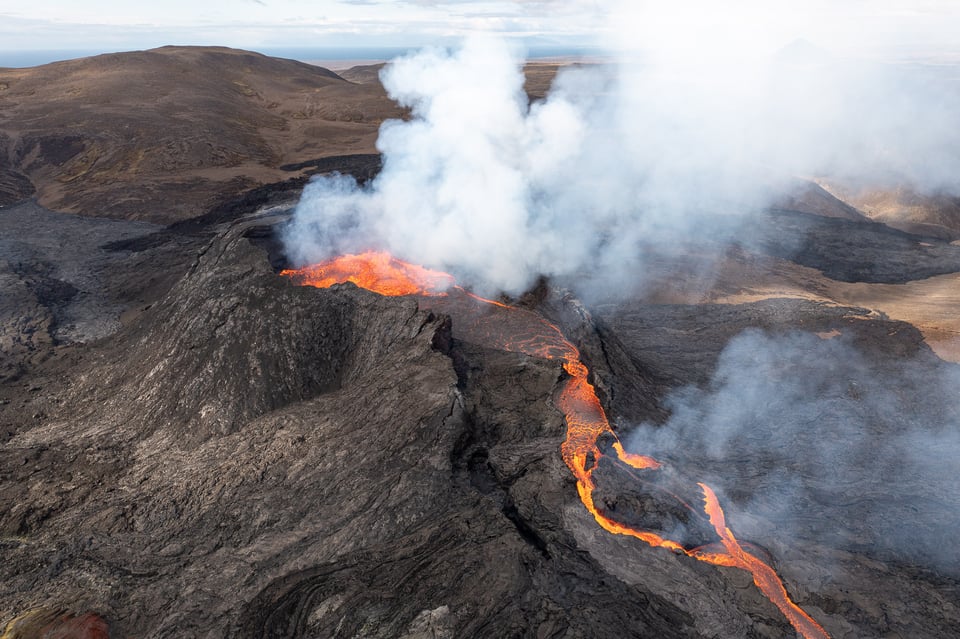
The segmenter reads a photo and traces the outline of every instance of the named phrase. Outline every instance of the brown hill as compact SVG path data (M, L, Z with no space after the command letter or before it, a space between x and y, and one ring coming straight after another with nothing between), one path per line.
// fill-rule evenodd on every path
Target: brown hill
M569 63L547 62L528 62L524 67L525 82L524 89L531 99L543 99L549 91L554 79L560 68L570 65Z
M360 65L356 66L340 71L339 75L345 79L355 83L365 84L366 83L379 83L379 73L386 63L376 63L378 64Z
M546 96L558 71L563 67L572 64L568 62L527 62L522 69L526 78L524 88L529 98L534 99L541 99ZM379 84L379 75L386 63L359 65L340 71L339 75L343 78L352 82L362 84Z
M153 50L103 55L28 68L0 70L0 204L14 202L36 193L40 203L53 209L84 214L168 222L200 214L224 197L248 187L291 177L279 167L330 155L372 152L380 121L400 114L378 83L363 85L352 83L324 68L249 52L217 47L165 47Z
M774 203L774 208L786 209L830 217L861 221L869 219L851 205L838 198L816 183L805 180L798 180L794 188L789 191Z
M949 240L960 240L960 198L946 193L923 194L908 186L854 186L832 181L821 181L821 185L832 194L860 210L871 219L908 232Z

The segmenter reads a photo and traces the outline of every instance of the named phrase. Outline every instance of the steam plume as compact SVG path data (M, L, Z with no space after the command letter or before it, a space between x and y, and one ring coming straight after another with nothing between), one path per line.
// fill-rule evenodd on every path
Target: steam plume
M470 37L456 50L429 49L393 61L381 74L389 96L412 111L408 121L388 121L382 126L377 146L385 158L382 174L364 188L343 176L319 177L307 187L286 235L288 254L297 264L315 261L340 253L383 248L403 259L452 272L461 281L487 291L521 292L538 275L556 276L595 270L614 283L637 278L642 271L645 245L669 243L692 234L738 233L744 219L793 185L793 176L827 175L860 182L907 183L920 190L956 191L960 165L960 106L955 83L944 81L946 70L842 61L808 44L796 44L775 54L733 48L728 36L692 53L675 46L620 52L613 63L570 68L560 73L546 99L529 105L523 90L520 52L491 36ZM677 28L669 20L644 30ZM651 17L642 11L628 27Z
M429 49L394 61L381 74L389 96L410 109L410 120L384 123L377 145L385 158L381 175L363 187L344 176L321 177L309 184L286 232L287 255L300 265L348 252L382 248L405 260L446 271L485 293L523 291L538 275L569 276L575 287L595 271L616 288L643 278L645 250L693 236L744 235L753 216L791 187L796 177L824 176L879 186L906 184L921 192L960 193L960 84L955 67L909 64L883 64L839 57L808 43L774 39L791 29L767 30L764 22L750 23L751 15L770 11L771 3L746 2L741 23L707 11L703 3L680 2L676 12L655 13L648 2L633 3L619 15L613 62L562 70L545 100L529 104L524 94L520 52L492 37L470 37L456 50ZM776 458L777 448L810 447L808 473L782 472L776 496L793 505L811 489L803 479L819 472L833 472L840 488L849 477L879 481L910 473L921 480L893 491L900 519L907 504L960 494L944 456L929 446L936 437L948 451L960 450L956 429L958 406L944 399L955 396L956 370L912 363L892 374L867 363L849 344L806 337L778 339L748 333L730 344L711 388L685 390L672 397L673 418L664 428L641 428L633 444L637 452L668 455L680 441L690 443L706 464L734 453ZM928 533L906 555L934 561L935 536L950 528L935 520L939 512L958 512L955 497L945 508L925 508L915 519ZM873 531L892 531L880 500L864 516ZM771 504L751 504L771 520L791 518ZM895 402L893 389L912 389L925 399ZM820 387L824 369L832 367L843 383ZM780 25L814 23L810 15L790 15ZM877 548L903 538L895 531L876 537ZM883 48L880 36L868 33L872 48ZM797 373L788 379L775 374L784 366ZM708 484L727 486L720 471ZM813 17L829 25L830 11ZM865 393L855 401L843 393Z
M672 416L664 426L639 426L626 441L627 449L667 460L680 453L685 467L696 468L708 484L726 493L725 505L742 538L758 540L797 534L838 549L862 550L934 566L954 576L960 575L960 550L946 538L960 525L960 481L953 467L960 448L960 402L955 391L960 383L960 368L922 352L914 358L868 357L844 337L824 340L808 333L777 335L748 330L730 341L720 356L713 379L704 387L682 387L666 399Z

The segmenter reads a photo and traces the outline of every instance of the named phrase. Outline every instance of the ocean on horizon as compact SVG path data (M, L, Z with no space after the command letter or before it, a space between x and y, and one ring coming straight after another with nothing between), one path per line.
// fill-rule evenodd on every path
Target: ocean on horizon
M253 50L271 56L291 59L308 62L317 61L378 61L389 60L419 48L420 47L261 47ZM116 51L65 49L61 50L0 50L0 68L21 68L37 66L54 62L99 55ZM528 48L528 59L580 56L595 54L596 50L584 47L542 46L533 46Z

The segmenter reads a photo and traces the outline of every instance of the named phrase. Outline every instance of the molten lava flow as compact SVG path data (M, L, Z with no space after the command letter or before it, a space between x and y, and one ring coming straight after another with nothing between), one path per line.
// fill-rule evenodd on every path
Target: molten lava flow
M454 279L448 274L397 260L387 253L371 251L356 255L345 255L332 260L300 269L281 271L281 275L293 278L298 284L326 288L338 283L351 282L358 286L386 296L398 296L415 294L424 295L438 295L453 285Z
M799 633L806 639L829 639L827 632L792 601L772 567L743 547L726 525L723 511L712 489L704 483L698 484L704 495L704 511L719 538L719 542L691 549L651 531L637 529L608 517L595 506L593 495L596 485L592 476L603 453L597 444L602 440L613 440L612 448L619 461L635 469L654 471L662 465L651 457L627 453L612 430L592 384L588 381L589 371L580 360L579 350L563 336L558 327L529 311L479 297L455 287L452 276L400 261L386 253L368 252L358 255L346 255L302 269L281 271L298 283L322 288L346 281L387 296L411 295L441 296L454 287L480 303L496 305L514 314L525 314L523 325L537 327L533 332L521 330L513 334L503 331L493 336L495 345L505 350L561 361L568 376L559 395L558 406L566 418L567 434L561 448L562 458L575 476L580 499L602 528L612 533L635 537L654 547L663 547L715 565L739 568L750 572L756 585L781 611Z
M731 565L751 572L755 584L771 602L775 604L801 635L806 638L829 639L824 629L798 607L790 598L784 587L782 582L770 566L755 556L745 551L726 525L724 513L712 489L704 483L698 483L704 494L705 510L729 557L732 561Z

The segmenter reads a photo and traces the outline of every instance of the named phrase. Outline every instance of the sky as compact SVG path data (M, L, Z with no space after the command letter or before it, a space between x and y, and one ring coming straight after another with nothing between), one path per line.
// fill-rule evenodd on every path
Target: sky
M723 2L700 0L427 0L167 0L149 2L106 0L0 0L0 51L55 50L111 51L149 48L168 44L221 45L258 50L282 47L414 47L430 44L447 44L476 31L493 32L522 41L529 47L557 46L584 47L609 45L624 11L648 14L651 28L637 33L637 39L694 38L721 30L738 34L744 25L756 27L747 35L771 40L771 48L801 38L838 53L854 49L892 54L932 55L960 50L960 2L954 0L727 0Z
M217 44L247 48L280 47L368 46L403 47L453 40L473 31L490 31L548 42L591 44L606 18L603 3L595 0L529 1L416 0L412 1L349 0L173 0L145 2L41 0L37 2L0 0L0 49L28 48L32 49L133 47L144 48L166 44Z

